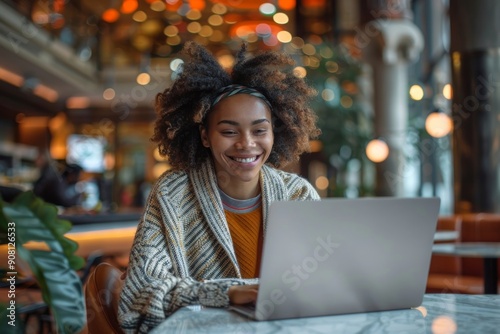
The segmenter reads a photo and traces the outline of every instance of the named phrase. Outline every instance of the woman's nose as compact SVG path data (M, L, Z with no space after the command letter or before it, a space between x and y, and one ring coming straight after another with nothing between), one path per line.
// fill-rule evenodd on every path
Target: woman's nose
M248 134L249 135L242 135L236 144L236 148L239 149L244 149L248 148L253 147L255 146L255 142L252 136Z

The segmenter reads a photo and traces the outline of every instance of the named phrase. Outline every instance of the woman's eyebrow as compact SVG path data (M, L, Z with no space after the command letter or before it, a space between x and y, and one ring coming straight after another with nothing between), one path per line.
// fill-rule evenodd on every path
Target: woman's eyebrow
M260 124L265 122L272 123L266 118L262 118L264 119L259 119L252 122L252 125Z
M222 120L218 122L217 125L222 124L227 124L231 125L238 126L241 124L235 121L229 120ZM264 118L263 119L259 119L252 121L251 125L253 125L260 124L266 122L271 123L268 119Z

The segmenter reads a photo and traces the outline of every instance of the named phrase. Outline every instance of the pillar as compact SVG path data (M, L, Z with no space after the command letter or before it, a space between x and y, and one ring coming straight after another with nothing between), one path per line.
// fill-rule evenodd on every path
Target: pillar
M367 23L364 30L367 36L371 37L363 51L363 55L366 61L371 64L373 71L374 99L374 133L376 137L385 141L389 147L389 155L386 160L376 165L376 174L375 195L380 196L394 196L399 197L404 196L404 167L406 163L405 150L408 115L408 65L417 60L423 48L423 37L417 26L411 21L407 19L392 19L381 18Z
M450 33L451 37L450 50L453 94L452 103L452 115L454 126L453 138L454 200L456 213L473 212L500 212L500 90L500 35L497 28L497 21L500 16L500 1L496 0L450 0Z

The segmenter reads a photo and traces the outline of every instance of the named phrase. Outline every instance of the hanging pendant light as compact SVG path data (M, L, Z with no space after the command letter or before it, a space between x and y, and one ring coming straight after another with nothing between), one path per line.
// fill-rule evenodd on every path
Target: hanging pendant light
M445 113L439 109L436 109L428 115L425 121L425 129L431 136L435 138L439 138L443 137L447 135L452 131L453 127L453 123L450 117Z
M387 159L387 158L389 154L389 147L386 142L380 139L374 139L370 141L366 147L366 154L369 160L373 162L378 163L382 162Z

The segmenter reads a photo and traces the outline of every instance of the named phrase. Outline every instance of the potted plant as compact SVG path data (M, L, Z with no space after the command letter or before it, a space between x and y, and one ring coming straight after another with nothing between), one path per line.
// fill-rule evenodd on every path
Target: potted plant
M76 271L84 266L84 259L74 254L79 244L63 236L72 228L70 221L58 219L56 207L43 201L31 192L27 191L22 193L9 203L5 202L0 198L0 242L7 245L6 261L2 259L3 263L7 264L6 273L13 283L16 278L19 259L28 264L37 284L41 291L44 302L48 305L59 333L80 333L84 327L86 322L85 306L81 280ZM18 332L20 327L20 319L15 310L15 294L11 293L8 299L8 305L2 305L0 329L1 333ZM39 242L42 247L24 247L30 241ZM16 288L14 284L8 291ZM17 317L17 322L10 322Z

